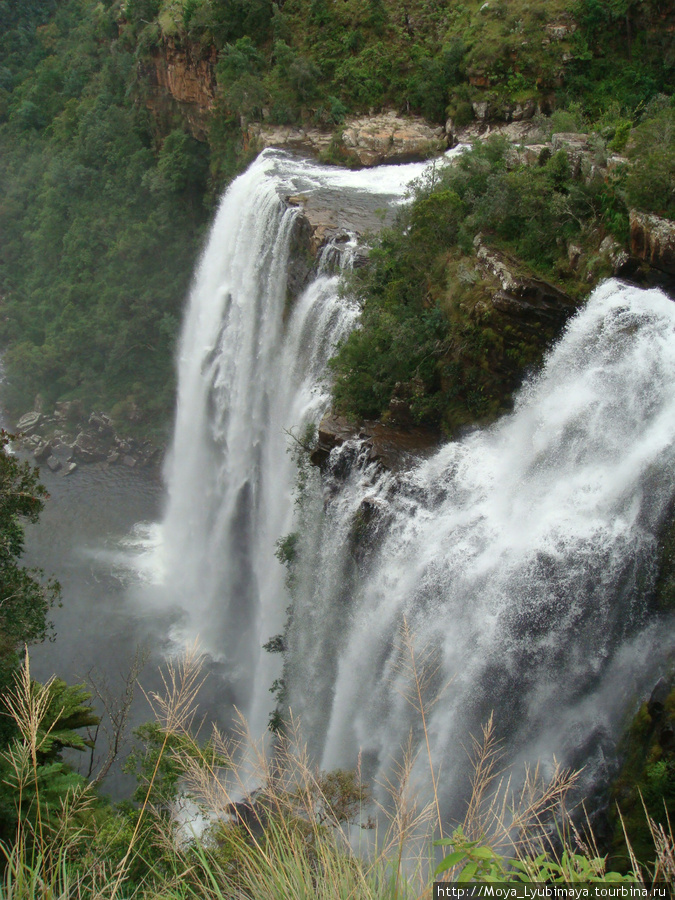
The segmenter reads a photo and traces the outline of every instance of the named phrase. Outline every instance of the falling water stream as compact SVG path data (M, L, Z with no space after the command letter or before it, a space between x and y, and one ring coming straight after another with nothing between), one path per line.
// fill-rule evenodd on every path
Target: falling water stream
M284 194L333 190L346 204L361 192L393 202L423 167L386 167L356 174L317 166L267 151L231 186L220 207L189 304L179 354L179 394L174 446L167 472L169 503L162 530L167 585L184 611L182 633L200 633L209 651L222 659L234 701L260 730L274 702L267 691L279 668L260 646L285 627L289 599L274 551L278 538L299 527L292 614L287 630L286 695L315 759L325 768L353 765L360 753L368 777L385 779L411 732L419 735L419 714L408 700L409 665L401 631L405 621L418 664L427 680L432 763L441 770L445 805L450 811L466 789L466 745L491 713L513 759L584 761L590 780L602 772L623 718L665 663L672 629L648 614L657 556L656 534L669 508L675 485L675 307L664 295L611 281L598 288L536 375L522 388L513 414L444 447L408 475L383 474L359 455L358 444L335 449L323 478L334 483L326 501L314 470L315 491L299 510L292 502L296 474L286 431L318 420L326 409L325 364L336 342L357 324L358 310L338 293L337 276L320 272L288 312L286 287L290 237L298 209L283 203ZM353 528L367 506L369 524L356 547Z
M359 309L339 295L338 278L320 267L315 279L289 309L286 286L292 231L299 209L283 201L285 196L319 194L329 205L385 207L401 199L409 182L427 168L423 163L356 172L320 166L267 150L229 189L220 206L188 306L179 353L179 385L175 437L167 472L169 501L162 529L162 550L172 601L186 613L178 631L183 639L198 634L206 650L223 661L233 703L249 717L253 730L264 729L271 703L269 687L279 665L261 650L263 642L283 628L288 600L284 586L285 572L274 556L277 540L292 528L295 466L288 449L306 424L318 421L329 402L323 380L327 361L337 342L355 326ZM351 241L347 241L342 263L348 264Z
M318 196L334 207L362 204L369 212L398 203L424 164L349 172L266 150L230 188L222 200L188 303L178 357L178 401L174 439L165 470L168 497L162 523L148 531L141 562L154 584L146 597L170 613L176 643L197 636L220 668L223 701L245 712L254 733L262 733L274 703L268 687L281 673L281 659L261 649L270 636L286 631L286 702L298 717L313 758L323 767L353 766L359 756L369 781L387 778L409 736L420 740L420 717L409 699L411 649L424 679L432 760L440 775L447 814L457 812L467 784L466 746L491 714L511 761L584 762L588 785L607 774L625 718L668 666L673 622L650 608L657 566L657 536L675 493L675 305L662 294L610 281L597 288L535 375L521 388L513 413L446 446L408 473L385 473L369 462L356 440L334 450L323 473L311 467L302 503L293 502L298 470L289 449L308 423L317 423L329 406L325 366L337 342L358 324L358 305L341 295L336 268L323 264L301 295L289 301L286 275L299 206L285 202L288 195ZM297 530L292 613L284 568L274 557L278 540ZM341 264L348 266L354 235L343 235Z

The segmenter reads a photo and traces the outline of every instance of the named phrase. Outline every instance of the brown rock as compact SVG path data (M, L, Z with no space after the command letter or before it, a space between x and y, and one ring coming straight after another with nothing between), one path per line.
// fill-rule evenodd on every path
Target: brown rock
M143 69L150 86L150 92L145 104L157 117L169 119L176 108L186 120L193 136L199 140L207 140L209 117L215 102L216 90L216 73L217 51L215 47L204 49L201 45L188 42L178 42L168 37L153 54L151 64Z
M431 126L419 117L402 117L389 110L378 115L363 117L347 117L339 141L343 148L363 166L372 166L390 162L399 162L426 158L447 149L447 139L443 128ZM333 131L298 127L251 125L248 131L249 139L253 140L259 148L274 147L297 149L315 155L329 148L334 139Z
M399 471L415 465L420 459L430 455L437 449L442 436L437 430L419 426L405 427L376 422L364 422L357 426L340 416L328 415L320 423L317 436L317 446L310 458L313 464L322 465L326 462L331 450L349 441L360 441L367 449L369 461L378 463L384 468L394 471Z
M547 282L518 272L516 265L511 259L501 252L485 247L478 236L474 241L477 245L477 259L479 268L500 282L502 288L493 294L492 301L495 308L504 313L529 321L537 321L560 327L576 309L574 301L561 290Z
M675 276L675 222L658 216L631 210L630 215L630 232L631 252L633 256L648 263L651 267Z

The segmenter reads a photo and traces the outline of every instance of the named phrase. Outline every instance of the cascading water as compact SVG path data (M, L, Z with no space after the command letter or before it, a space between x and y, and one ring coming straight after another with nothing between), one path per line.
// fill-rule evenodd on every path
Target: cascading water
M338 298L337 277L322 272L288 311L286 283L293 224L300 210L283 202L285 194L320 194L327 202L362 201L373 209L403 195L406 185L426 168L422 164L385 168L368 173L331 169L267 150L231 187L221 203L193 290L179 349L178 377L179 389L174 443L166 474L170 496L162 531L164 580L174 604L184 611L180 626L182 638L198 634L204 648L223 663L230 701L249 716L253 728L263 729L271 702L268 689L274 674L273 663L261 650L262 643L283 627L286 604L283 567L274 560L275 542L291 527L295 468L289 455L287 431L318 420L328 401L320 380L335 343L356 323L357 309Z
M447 445L406 477L378 476L372 465L358 461L325 512L308 511L317 518L301 549L286 672L291 705L314 754L324 768L352 765L360 752L369 780L382 783L412 731L419 734L420 718L410 699L409 659L400 634L404 620L410 629L421 677L435 669L428 691L430 740L434 766L440 771L446 811L459 814L468 783L466 748L491 713L512 759L558 759L585 764L589 783L597 776L607 746L640 687L653 683L672 643L672 626L647 626L647 601L654 581L658 531L675 490L675 305L664 296L611 281L597 290L547 360L544 370L521 391L514 413L494 426ZM370 520L365 539L355 546L351 536L366 512ZM332 451L335 465L344 454L359 455L357 446Z
M607 744L636 695L659 671L668 641L665 623L649 624L647 602L654 579L657 532L673 495L675 468L675 307L661 294L608 282L572 322L541 373L522 390L514 413L495 425L442 448L435 457L404 476L384 475L360 457L357 443L334 450L329 464L337 488L325 499L311 487L298 511L292 502L296 473L285 431L318 421L328 401L321 380L333 346L356 323L357 311L338 294L336 277L322 272L288 310L285 281L296 209L281 201L285 193L346 192L382 205L399 196L424 166L387 167L353 174L266 151L232 186L223 200L192 293L179 353L179 392L175 440L167 471L169 503L162 530L166 583L182 613L181 632L200 635L205 648L222 661L229 700L248 714L254 733L261 732L272 702L267 688L279 671L260 645L284 627L289 600L274 550L279 537L300 526L285 666L288 698L313 755L324 767L353 766L360 752L369 779L385 777L411 731L419 735L419 718L408 702L401 626L408 621L421 668L435 668L428 699L440 694L428 720L434 765L440 766L446 809L451 813L465 790L466 744L492 710L513 759L560 756L570 762L581 748L593 779Z

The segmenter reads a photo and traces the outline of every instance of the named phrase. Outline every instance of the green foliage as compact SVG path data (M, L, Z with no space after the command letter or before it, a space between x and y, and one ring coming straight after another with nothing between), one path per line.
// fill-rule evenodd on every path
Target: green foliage
M94 746L92 741L84 737L79 731L99 724L100 718L94 713L90 704L91 692L83 685L69 685L61 679L55 678L48 683L49 701L45 717L41 725L40 749L39 758L46 760L55 760L65 748L83 751Z
M403 5L386 0L284 0L126 0L122 3L93 0L3 0L0 9L0 177L4 187L0 211L0 339L9 348L5 357L12 411L25 411L38 391L49 401L76 397L90 405L142 410L148 427L166 422L173 402L172 359L181 308L213 194L251 159L244 130L253 120L280 124L315 123L338 129L347 115L388 106L442 123L449 114L458 126L473 119L473 102L486 101L496 116L516 102L557 99L557 130L577 128L617 107L619 120L609 139L612 153L623 150L631 126L643 116L635 147L645 145L645 176L631 169L627 184L629 202L660 214L672 214L672 166L667 115L652 116L646 106L658 92L672 94L674 55L658 0L603 3L593 0L551 0L545 12L530 2L438 4L415 0ZM218 90L207 142L197 142L165 106L149 115L151 57L167 39L193 57L216 50ZM426 349L409 368L432 368L438 334L437 319L425 315L421 330ZM613 200L613 221L606 226L615 234L625 233L625 210ZM403 353L415 342L413 322L406 322L397 339ZM418 416L438 418L438 403L417 397ZM559 39L549 40L546 25L555 22L577 24ZM389 390L380 391L378 373L374 373L370 410L380 407ZM557 221L539 216L539 233L550 239ZM335 143L325 155L330 162L349 163ZM524 179L495 200L505 204L528 181ZM522 216L504 216L503 231L515 226ZM539 237L534 229L526 229L532 255ZM572 189L567 202L572 218L578 214ZM543 246L546 266L557 254Z
M634 873L627 875L616 872L606 872L606 858L597 857L593 858L571 850L566 845L558 858L550 853L514 858L506 858L496 853L487 842L466 839L461 828L455 831L452 837L435 841L435 846L450 846L456 848L442 860L435 870L435 877L454 869L452 880L461 883L471 882L492 883L514 882L547 884L636 882Z
M295 560L297 553L298 544L300 536L298 532L292 532L278 540L276 546L275 556L281 563L290 568Z
M621 768L611 788L609 818L613 830L612 851L612 864L618 868L625 870L631 865L625 849L624 829L632 845L636 857L641 864L652 864L655 853L653 834L647 815L658 825L668 830L675 814L675 753L667 735L672 733L672 724L675 713L675 690L671 690L666 700L663 714L649 713L648 703L643 703L628 726L619 749ZM618 815L617 808L621 812L622 822Z
M282 634L278 634L273 636L263 645L263 649L267 652L274 653L283 653L286 649L284 635Z
M657 99L646 112L640 125L632 131L629 155L634 162L627 175L626 188L628 202L639 209L675 219L675 105L672 99L663 97Z
M52 679L43 686L30 677L29 660L27 652L23 667L16 672L14 685L2 697L5 714L13 722L14 734L0 752L0 839L6 839L26 829L42 838L46 830L58 832L65 805L70 797L84 793L86 782L65 763L61 755L64 748L83 750L92 744L75 731L99 722L89 704L90 694L81 686L70 687L58 679Z
M43 508L47 490L39 483L39 471L8 452L9 436L3 431L0 435L0 694L5 693L12 683L19 664L18 653L24 644L44 640L50 627L47 618L49 608L60 597L60 586L55 580L45 581L41 570L28 570L19 564L24 548L24 524L36 522ZM4 744L12 731L5 716L0 721L0 743Z
M124 770L135 775L139 783L132 798L139 803L144 803L147 796L155 809L168 816L173 802L178 796L181 779L195 763L211 771L226 765L226 761L211 740L201 745L189 734L180 729L170 731L154 720L141 726L133 732L138 742L129 755Z
M506 315L496 309L491 299L500 284L474 258L474 238L480 233L484 243L506 252L509 271L559 283L570 296L585 295L589 283L601 273L584 266L573 272L569 267L566 248L572 242L599 241L599 229L604 228L625 239L628 219L619 184L573 176L567 154L561 150L538 166L520 165L506 141L493 139L462 155L453 166L437 167L425 182L418 185L413 204L403 210L395 226L383 232L372 251L367 265L356 273L350 287L363 301L362 327L347 337L331 364L336 377L333 390L335 405L346 414L360 418L386 417L392 399L405 400L415 421L442 425L450 432L465 424L492 417L505 406L525 367L538 363L548 342L556 335L556 324L535 324Z
M188 284L205 214L202 203L208 174L208 150L178 127L158 141L144 104L138 102L137 65L124 37L100 39L102 19L117 33L114 10L83 0L67 0L41 35L43 55L31 72L17 71L7 103L6 122L0 126L0 178L5 189L0 207L2 323L0 338L10 346L6 358L10 384L8 398L14 411L29 409L38 391L49 403L61 397L79 397L88 405L111 405L124 400L135 403L151 422L165 420L173 402L172 355L180 309ZM129 14L142 19L153 12L132 3Z

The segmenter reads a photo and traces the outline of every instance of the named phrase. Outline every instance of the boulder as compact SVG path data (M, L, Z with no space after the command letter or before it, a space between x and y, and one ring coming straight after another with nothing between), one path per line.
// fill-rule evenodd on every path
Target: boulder
M599 247L599 255L605 257L611 264L614 274L620 274L630 259L629 255L618 242L613 237L608 235L604 238Z
M474 241L477 251L478 266L486 274L498 280L501 286L492 296L492 302L495 308L502 312L530 322L541 322L559 328L577 308L574 301L560 289L543 280L519 273L516 264L504 253L484 246L481 241L481 236L477 235Z
M630 210L630 236L631 252L634 257L649 264L653 268L671 275L675 275L675 221L635 210Z
M16 432L26 435L31 435L38 427L41 423L42 417L41 413L37 411L31 411L22 416L18 421L16 425Z
M51 456L53 447L53 441L48 441L38 445L33 453L34 457L37 461L45 461Z
M109 436L113 434L113 426L112 421L109 416L99 412L92 412L89 418L88 423L89 429L93 431L100 436L105 437Z
M53 472L57 472L62 468L62 464L59 459L52 455L46 461L48 468Z
M73 445L73 456L81 462L87 463L101 461L105 459L109 450L103 441L97 436L88 431L82 431L77 436Z

